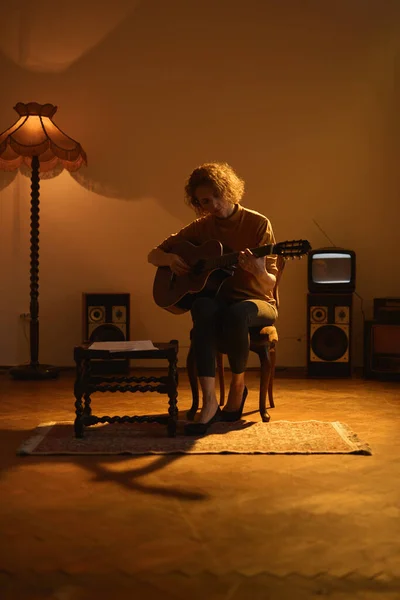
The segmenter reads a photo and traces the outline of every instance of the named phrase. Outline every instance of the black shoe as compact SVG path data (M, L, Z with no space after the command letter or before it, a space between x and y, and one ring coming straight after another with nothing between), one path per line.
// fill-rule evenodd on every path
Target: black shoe
M214 423L220 421L222 412L218 406L215 414L208 422L204 423L199 422L193 423L189 423L184 426L184 431L185 435L204 435L209 427Z
M225 422L232 422L236 421L240 419L242 415L245 402L248 394L248 390L246 386L245 386L243 394L242 399L241 405L239 409L235 411L227 411L225 410L221 411L221 420Z

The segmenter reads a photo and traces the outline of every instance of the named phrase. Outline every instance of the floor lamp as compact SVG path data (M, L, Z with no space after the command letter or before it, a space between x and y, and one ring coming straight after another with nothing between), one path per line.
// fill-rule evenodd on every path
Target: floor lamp
M55 125L52 119L57 110L56 106L49 104L42 105L34 102L28 103L17 103L14 108L20 117L9 129L0 134L0 169L9 171L17 169L24 164L31 168L30 272L30 359L29 363L14 367L10 370L10 374L13 378L26 380L41 379L52 379L58 377L59 368L39 363L39 204L40 172L50 171L60 164L69 171L76 171L83 165L87 163L86 155L79 143L68 136Z

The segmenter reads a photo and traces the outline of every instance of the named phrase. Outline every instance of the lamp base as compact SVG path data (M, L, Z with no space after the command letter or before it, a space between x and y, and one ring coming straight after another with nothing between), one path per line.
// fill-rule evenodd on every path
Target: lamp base
M19 365L10 369L9 372L12 378L19 380L41 380L54 379L58 377L60 368L45 364L22 364L24 365Z

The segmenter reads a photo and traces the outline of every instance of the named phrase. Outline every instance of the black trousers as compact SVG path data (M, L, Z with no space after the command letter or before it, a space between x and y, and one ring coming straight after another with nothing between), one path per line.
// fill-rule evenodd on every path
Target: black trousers
M198 297L193 303L191 313L193 322L192 341L197 366L198 376L215 377L216 352L220 349L227 354L232 373L241 373L245 371L249 354L250 343L249 328L253 327L273 325L277 316L275 308L266 301L255 299L248 299L228 304L217 298Z

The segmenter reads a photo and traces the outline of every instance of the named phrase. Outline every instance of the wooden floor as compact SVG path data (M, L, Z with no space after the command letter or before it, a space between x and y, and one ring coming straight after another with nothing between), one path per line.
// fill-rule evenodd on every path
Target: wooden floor
M288 456L238 455L183 455L160 457L60 457L18 457L15 450L40 422L74 419L73 372L63 372L59 380L44 382L17 382L0 373L0 458L2 470L0 485L0 599L85 600L108 598L238 600L242 598L296 600L320 597L361 599L400 599L400 388L398 383L352 380L313 380L283 372L276 378L276 408L271 412L272 420L339 420L347 424L372 447L373 456L337 455ZM165 411L165 397L154 394L112 394L92 397L95 413L108 414L111 402L116 414L136 414ZM247 377L249 396L245 409L245 418L258 419L258 375L252 370ZM190 406L191 399L185 372L180 375L179 405L182 412Z

